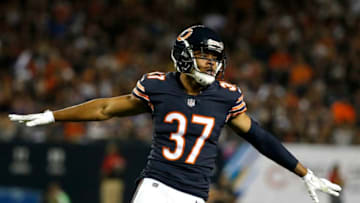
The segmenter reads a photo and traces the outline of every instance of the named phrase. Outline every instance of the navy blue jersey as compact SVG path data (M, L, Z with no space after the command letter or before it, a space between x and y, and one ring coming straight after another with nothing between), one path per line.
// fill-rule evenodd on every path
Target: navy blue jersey
M153 178L179 190L188 193L207 199L210 182L210 177L215 166L215 162L217 154L217 145L221 129L231 118L246 111L246 105L243 100L243 96L239 88L229 83L216 81L196 96L188 95L185 91L179 79L180 74L175 72L164 73L158 72L145 74L139 81L133 91L133 95L139 98L148 104L153 117L154 127L153 137L151 149L146 167L141 174L141 178L146 177Z

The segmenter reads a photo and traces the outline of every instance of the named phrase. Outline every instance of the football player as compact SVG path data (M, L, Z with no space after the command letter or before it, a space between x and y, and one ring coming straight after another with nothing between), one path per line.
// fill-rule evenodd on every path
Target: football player
M221 129L227 124L236 132L255 147L261 153L290 171L302 178L314 202L319 202L316 192L317 189L338 197L341 187L324 179L320 179L304 166L272 135L259 126L260 125L246 114L247 107L241 90L235 85L215 79L225 71L225 59L224 44L218 35L212 30L202 25L196 25L188 28L179 34L170 55L177 71L168 73L156 72L145 74L137 83L131 94L116 97L96 99L74 106L55 111L48 110L42 113L25 115L9 114L10 120L24 123L29 127L64 121L96 121L105 120L118 116L127 116L150 112L154 121L153 141L146 166L139 176L137 189L131 200L135 203L155 202L160 203L184 203L205 202L208 197L211 173L215 165L216 151Z

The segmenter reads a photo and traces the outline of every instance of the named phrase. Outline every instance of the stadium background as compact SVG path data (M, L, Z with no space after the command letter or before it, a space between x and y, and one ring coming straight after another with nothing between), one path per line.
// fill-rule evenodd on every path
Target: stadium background
M76 123L59 123L46 127L29 128L10 122L7 117L8 113L32 113L50 109L57 109L99 97L116 96L130 92L142 74L152 71L173 71L173 65L170 59L170 50L177 33L190 25L202 23L216 30L224 40L228 58L225 79L240 86L245 96L250 115L259 120L264 127L286 143L316 148L320 145L328 145L337 148L357 147L360 143L359 119L360 103L360 0L311 0L295 1L269 0L209 1L173 0L105 0L75 1L55 0L10 0L0 2L0 129L1 154L0 195L12 194L9 190L15 187L17 192L30 190L44 201L50 182L57 181L74 202L100 202L99 192L102 162L109 142L116 143L126 163L121 176L125 183L125 202L129 201L130 195L134 188L134 179L145 162L151 139L152 120L149 115L114 119L104 122ZM219 163L219 169L226 165L243 143L241 139L225 128L219 149L224 161ZM214 179L217 194L223 194L225 200L234 190L232 185L220 176L222 170L218 170ZM52 162L54 171L47 168ZM242 194L236 194L241 199Z

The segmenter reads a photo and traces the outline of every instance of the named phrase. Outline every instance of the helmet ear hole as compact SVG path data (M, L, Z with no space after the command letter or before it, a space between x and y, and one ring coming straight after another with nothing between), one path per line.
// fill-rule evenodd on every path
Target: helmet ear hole
M188 49L183 46L184 47L175 46L172 51L171 57L174 63L176 70L179 72L189 73L194 65L193 62L191 55Z
M184 60L185 58L185 60L190 58L190 57L187 51L184 50L181 54L183 58Z

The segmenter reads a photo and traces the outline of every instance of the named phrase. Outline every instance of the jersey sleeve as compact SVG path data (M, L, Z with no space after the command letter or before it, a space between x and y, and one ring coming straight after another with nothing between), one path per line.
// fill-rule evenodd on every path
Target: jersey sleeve
M240 114L246 112L247 108L246 103L245 103L243 94L239 87L237 87L237 91L234 91L233 95L232 96L232 101L233 99L232 105L228 113L226 120L227 121L233 118L234 118Z
M147 74L143 75L141 79L137 81L136 85L137 86L133 89L132 94L141 100L145 102L150 102L149 92L148 92L145 90L150 88L144 88L146 87L144 86L148 84L145 82L146 75Z
M148 104L151 109L153 110L152 97L159 85L159 81L165 80L165 74L161 72L154 72L152 73L148 73L143 75L141 79L137 82L135 87L132 92L133 95Z

